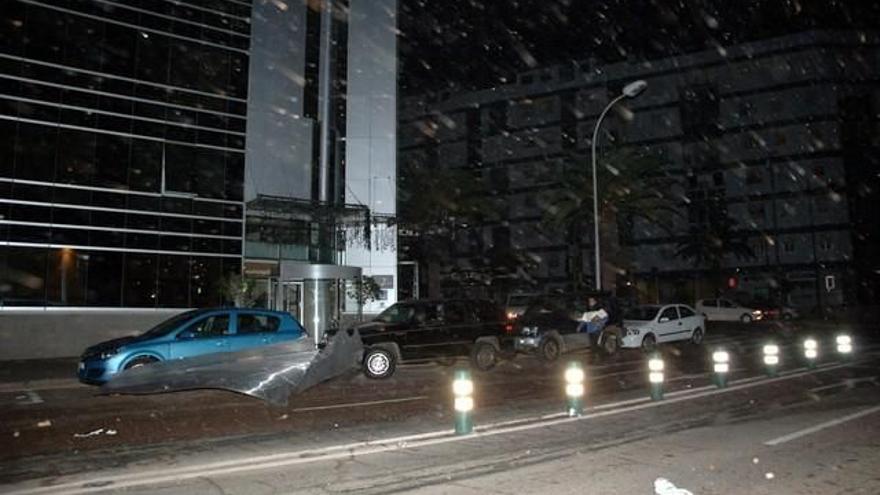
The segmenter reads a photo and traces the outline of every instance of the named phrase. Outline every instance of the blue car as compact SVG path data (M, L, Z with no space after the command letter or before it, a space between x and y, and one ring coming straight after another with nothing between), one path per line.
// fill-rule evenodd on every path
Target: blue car
M219 308L188 311L166 320L141 335L111 340L87 348L82 355L79 365L78 376L81 382L98 385L106 382L121 371L161 361L186 358L221 352L231 352L298 340L306 337L307 333L298 321L289 313L254 309Z

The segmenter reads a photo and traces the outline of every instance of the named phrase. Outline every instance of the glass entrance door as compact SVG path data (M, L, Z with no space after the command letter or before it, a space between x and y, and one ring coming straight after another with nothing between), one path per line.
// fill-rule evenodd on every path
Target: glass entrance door
M299 281L295 282L285 282L273 279L272 284L273 286L271 291L272 297L272 309L291 313L298 321L302 322L303 314L303 282Z

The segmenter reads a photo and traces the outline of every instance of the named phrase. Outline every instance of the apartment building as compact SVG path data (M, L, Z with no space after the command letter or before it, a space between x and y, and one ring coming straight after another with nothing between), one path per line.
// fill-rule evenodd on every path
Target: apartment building
M559 182L566 167L588 167L592 134L598 115L627 82L643 79L649 88L637 98L624 100L602 125L599 156L614 149L635 149L658 156L658 172L678 177L678 214L667 217L671 230L635 219L622 219L617 234L627 260L610 277L613 285L636 287L643 300L684 300L709 295L716 270L675 254L719 214L734 221L733 236L748 245L754 257L725 256L721 269L727 290L743 298L776 299L806 309L855 303L873 298L877 290L878 220L869 213L878 203L877 163L880 59L880 38L876 32L814 31L735 46L725 47L642 63L619 63L600 67L588 60L521 73L514 83L475 92L411 97L403 100L399 115L399 163L417 163L432 167L463 167L488 180L505 198L506 220L457 232L452 266L446 267L447 287L457 288L488 249L504 244L533 260L520 282L523 290L567 289L576 277L593 281L592 228L588 223L575 240L546 230L540 196L561 191ZM473 284L486 287L486 279Z

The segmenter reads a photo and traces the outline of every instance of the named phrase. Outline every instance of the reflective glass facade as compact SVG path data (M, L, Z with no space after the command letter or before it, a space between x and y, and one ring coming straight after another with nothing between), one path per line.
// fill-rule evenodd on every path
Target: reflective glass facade
M249 0L140 0L132 1L90 0L5 0L0 18L0 304L8 306L193 307L220 304L219 284L225 273L240 271L243 230L243 187L251 8Z

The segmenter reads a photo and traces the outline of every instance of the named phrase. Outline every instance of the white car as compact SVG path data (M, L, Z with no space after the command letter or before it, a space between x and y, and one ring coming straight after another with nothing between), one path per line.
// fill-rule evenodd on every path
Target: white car
M625 313L623 323L625 334L622 340L622 348L641 348L648 352L653 351L657 344L681 341L689 341L698 345L702 343L705 333L705 316L697 314L693 308L680 304L670 304L668 305L648 305L636 306Z
M705 315L708 321L739 321L745 323L749 323L762 319L763 315L762 311L752 308L741 306L728 299L721 298L717 299L704 299L697 301L695 308L698 313Z

